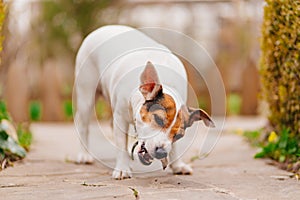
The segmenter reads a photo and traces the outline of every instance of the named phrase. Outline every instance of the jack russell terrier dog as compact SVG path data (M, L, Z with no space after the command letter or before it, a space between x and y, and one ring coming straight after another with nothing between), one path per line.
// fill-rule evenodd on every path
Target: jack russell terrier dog
M112 174L114 179L123 179L132 177L132 173L129 165L131 157L127 150L129 124L134 125L138 141L131 150L133 154L135 149L142 164L149 165L156 159L160 160L165 170L169 159L173 162L169 165L175 174L191 174L193 169L178 158L178 150L175 142L185 135L185 130L196 121L203 120L204 124L209 127L215 126L209 115L204 110L192 108L185 105L187 98L187 77L185 69L180 60L170 50L139 31L130 27L117 25L111 25L102 27L88 35L82 44L76 58L75 82L76 102L76 114L75 119L82 143L88 148L88 126L94 103L96 91L100 91L106 100L110 103L113 116L113 131L115 139L115 144L119 149L116 160L116 166ZM78 163L89 163L94 160L88 153L88 149L79 154Z

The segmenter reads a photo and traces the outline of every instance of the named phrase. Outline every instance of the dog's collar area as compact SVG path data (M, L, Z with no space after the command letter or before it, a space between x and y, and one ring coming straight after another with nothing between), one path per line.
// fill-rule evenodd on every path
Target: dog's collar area
M138 141L136 141L133 145L131 152L131 159L134 160L134 151L137 145L138 145Z

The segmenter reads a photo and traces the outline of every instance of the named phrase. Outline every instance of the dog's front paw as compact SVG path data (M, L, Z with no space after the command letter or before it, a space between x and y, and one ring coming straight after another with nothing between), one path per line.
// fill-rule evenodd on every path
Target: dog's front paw
M190 167L191 166L183 162L176 162L172 164L171 167L173 171L174 174L178 174L189 175L193 173L193 169Z
M93 158L89 153L85 152L82 152L78 153L78 154L76 162L78 164L93 164L94 160Z
M130 168L128 167L129 168L121 169L115 169L112 174L112 178L119 180L130 178L132 177L132 174Z

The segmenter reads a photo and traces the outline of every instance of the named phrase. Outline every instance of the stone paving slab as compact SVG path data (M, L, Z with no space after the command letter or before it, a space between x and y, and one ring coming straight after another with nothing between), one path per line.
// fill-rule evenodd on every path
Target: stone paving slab
M130 187L138 191L140 199L203 199L207 200L220 199L266 199L279 200L283 199L296 200L300 199L300 184L297 180L290 178L288 173L267 164L268 160L256 160L252 158L256 151L247 144L242 137L231 133L234 128L250 129L262 126L265 121L260 118L229 118L226 123L225 130L214 150L207 158L192 162L194 173L190 176L172 175L169 169L165 171L160 170L149 173L136 173L132 179L119 181L111 179L111 169L98 162L92 165L78 165L65 161L73 158L79 150L77 137L73 124L33 124L32 128L34 132L34 142L32 149L27 158L0 173L0 200L43 199L129 199L136 199ZM187 153L185 160L189 161L194 151L195 145ZM109 125L104 125L105 129L109 132Z

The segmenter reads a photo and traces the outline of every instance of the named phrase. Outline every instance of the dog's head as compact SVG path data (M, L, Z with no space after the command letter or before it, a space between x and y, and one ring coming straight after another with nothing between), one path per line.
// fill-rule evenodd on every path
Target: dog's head
M174 143L185 135L185 130L189 127L196 121L203 120L205 126L214 127L214 123L206 112L200 109L189 108L185 105L177 105L173 97L170 95L163 92L163 88L160 82L155 68L151 62L148 62L140 78L141 83L139 89L144 97L145 101L139 111L139 117L135 120L135 125L140 142L138 153L139 158L142 163L146 165L150 165L154 158L166 161L166 158L170 152L172 143Z

